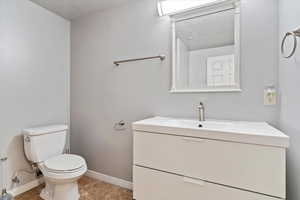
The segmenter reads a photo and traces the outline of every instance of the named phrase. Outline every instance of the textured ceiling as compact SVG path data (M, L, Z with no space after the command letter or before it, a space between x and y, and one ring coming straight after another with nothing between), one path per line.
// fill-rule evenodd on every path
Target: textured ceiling
M70 20L90 13L97 11L106 9L120 5L126 2L131 1L129 0L30 0L33 2L53 12L54 12L63 17Z

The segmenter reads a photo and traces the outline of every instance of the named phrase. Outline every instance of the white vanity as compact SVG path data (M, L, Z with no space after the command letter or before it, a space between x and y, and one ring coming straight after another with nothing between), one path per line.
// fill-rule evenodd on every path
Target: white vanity
M252 122L210 121L200 122L196 120L191 120L157 117L133 123L134 137L134 152L133 185L134 199L139 200L228 200L273 200L286 198L286 149L289 144L289 137L266 123Z

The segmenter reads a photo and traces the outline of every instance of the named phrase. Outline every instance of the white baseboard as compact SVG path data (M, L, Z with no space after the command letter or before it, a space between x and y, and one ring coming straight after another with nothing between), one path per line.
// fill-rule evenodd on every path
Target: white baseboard
M8 191L11 194L15 197L34 188L38 186L43 183L44 183L44 182L43 178L39 178L20 186L12 189Z
M92 178L105 182L122 187L127 189L132 190L132 182L131 182L121 179L96 172L92 170L88 170L86 174L85 175ZM43 178L39 178L18 187L12 189L8 191L11 194L15 197L32 189L38 186L44 182Z
M92 178L105 182L122 187L127 189L132 190L133 186L132 187L132 182L130 182L125 180L110 176L103 174L100 173L92 170L88 170L86 174L85 175Z

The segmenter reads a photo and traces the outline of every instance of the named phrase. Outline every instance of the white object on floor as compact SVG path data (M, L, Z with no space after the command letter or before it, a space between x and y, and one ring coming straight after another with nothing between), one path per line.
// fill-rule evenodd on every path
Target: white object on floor
M81 157L77 155L63 154L63 151L65 146L68 126L62 125L58 125L56 126L52 126L29 129L24 130L24 145L26 157L31 161L38 164L39 169L41 170L44 176L46 187L42 191L40 195L44 200L78 200L80 196L77 183L78 179L86 173L87 167L85 160Z

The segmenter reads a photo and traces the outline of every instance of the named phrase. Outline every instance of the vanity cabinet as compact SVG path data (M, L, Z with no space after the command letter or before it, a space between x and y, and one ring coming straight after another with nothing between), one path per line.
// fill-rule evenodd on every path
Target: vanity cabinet
M134 199L139 200L202 200L222 200L220 199L229 200L278 200L278 198L272 197L238 189L208 182L197 179L190 178L182 176L147 168L136 166L134 166Z
M180 200L184 199L188 200L205 199L213 200L226 199L236 200L285 199L286 186L285 177L286 176L285 157L286 145L279 146L277 141L276 145L248 143L242 140L239 142L231 138L232 134L224 129L222 134L222 140L215 138L219 131L213 130L190 127L199 133L193 136L185 133L189 133L189 127L182 128L182 124L178 123L178 129L175 134L168 133L176 128L173 122L167 123L163 123L162 127L158 132L157 125L152 121L159 121L163 118L154 118L134 124L134 164L133 171L134 199L139 200ZM266 130L256 130L261 134L267 131L269 125L265 124ZM283 134L281 139L286 141L289 138ZM228 140L224 140L224 133L228 134ZM276 138L281 136L274 129ZM206 136L211 134L213 139ZM153 129L151 125L149 122L153 122ZM219 132L222 133L222 126ZM258 137L259 141L259 135L252 135ZM251 125L255 126L255 122Z

